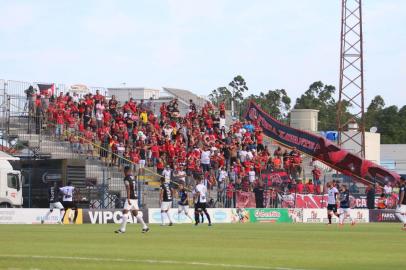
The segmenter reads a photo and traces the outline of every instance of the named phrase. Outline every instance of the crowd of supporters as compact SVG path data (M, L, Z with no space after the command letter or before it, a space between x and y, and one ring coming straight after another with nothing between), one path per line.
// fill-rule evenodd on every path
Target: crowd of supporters
M260 123L248 121L236 121L226 128L225 121L226 112L224 102L215 107L209 101L199 110L191 99L187 115L180 115L177 98L161 105L158 116L154 114L152 100L136 102L132 97L122 105L114 96L107 98L97 91L95 95L89 94L80 97L76 94L61 93L56 97L39 96L34 106L41 106L47 122L57 139L70 141L73 150L90 158L98 158L107 166L123 166L130 162L135 163L142 174L144 167L153 168L157 173L174 181L181 181L191 186L195 175L201 175L209 187L217 186L228 199L235 190L250 191L265 186L260 176L262 170L286 171L291 178L297 180L302 171L302 157L295 149L289 151L280 147L273 151L264 146L264 137ZM320 170L316 168L312 171L314 180L303 184L300 180L297 184L293 181L287 189L293 189L299 193L320 193Z

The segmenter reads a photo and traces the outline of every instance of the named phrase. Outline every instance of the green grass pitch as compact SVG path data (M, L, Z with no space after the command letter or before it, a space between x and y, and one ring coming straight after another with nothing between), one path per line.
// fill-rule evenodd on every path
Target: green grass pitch
M400 230L400 224L378 224L360 224L353 227L347 225L340 230L336 225L328 226L321 224L217 224L210 228L206 224L195 227L191 225L177 225L172 227L152 225L149 233L141 234L139 225L128 224L126 234L118 235L112 232L119 227L114 225L0 225L0 269L166 269L186 269L190 270L205 269L283 269L287 270L306 269L369 269L400 269L404 267L406 255L406 232Z

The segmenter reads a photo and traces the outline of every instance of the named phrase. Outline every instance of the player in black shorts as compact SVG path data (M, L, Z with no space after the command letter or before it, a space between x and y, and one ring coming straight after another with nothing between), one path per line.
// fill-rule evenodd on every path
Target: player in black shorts
M211 226L211 219L209 214L206 208L207 200L207 189L205 185L201 183L201 177L197 178L197 184L194 190L195 204L195 225L198 225L199 221L199 214L203 211L207 218L209 223L208 225Z
M59 209L60 211L60 218L58 221L58 223L62 223L65 211L65 210L59 199L60 190L58 186L58 184L55 180L55 182L49 186L48 191L48 198L50 211L47 214L45 220L47 220L49 216L53 211L55 209ZM44 222L44 220L41 221Z
M160 182L161 180L160 192L160 196L161 216L161 226L165 225L164 220L164 216L166 215L169 221L169 226L172 226L173 224L169 211L172 206L173 196L173 192L169 181L168 181L163 177L161 177Z
M124 206L121 225L120 229L114 232L120 234L125 233L128 217L128 213L131 211L132 214L142 226L142 233L145 233L149 231L149 229L143 220L142 216L138 215L139 208L138 205L137 184L135 178L132 174L132 170L129 166L125 166L124 171L124 184L126 188L126 194L127 194Z
M329 183L327 184L328 190L328 202L327 209L328 221L329 221L328 225L330 225L332 222L332 216L334 215L338 217L340 216L337 211L337 207L338 197L339 192L334 183Z
M68 209L70 209L74 211L74 216L73 220L69 215L69 223L75 223L78 215L78 209L74 200L75 187L73 187L71 182L69 181L66 186L65 186L59 189L63 195L63 201L62 203L65 211L64 215L62 219L62 223Z
M180 183L179 186L178 195L179 199L178 204L178 215L179 215L183 212L193 223L193 220L191 216L189 214L189 208L188 195L183 183Z

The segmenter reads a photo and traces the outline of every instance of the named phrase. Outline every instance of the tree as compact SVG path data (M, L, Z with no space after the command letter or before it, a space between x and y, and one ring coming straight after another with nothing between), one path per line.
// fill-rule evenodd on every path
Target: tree
M379 133L381 133L381 143L386 144L391 144L402 143L402 134L403 132L401 122L402 124L402 119L400 119L398 107L396 106L390 106L383 109L376 114L375 122L377 125Z
M245 100L252 100L256 102L265 111L275 118L281 120L286 120L290 110L291 106L291 100L287 93L285 89L277 89L273 90L269 90L267 93L260 92L260 95L251 95ZM248 102L245 103L248 104Z
M365 114L365 126L366 130L368 130L372 127L378 125L377 121L377 117L380 112L382 111L385 106L385 103L383 98L379 95L376 95L369 105Z
M299 97L296 101L294 108L297 109L312 109L319 110L319 119L318 130L336 130L337 128L336 124L338 103L334 98L335 91L335 87L331 85L324 85L320 80L311 84L306 92ZM342 123L346 122L350 116L348 109L350 106L349 102L343 100L342 107L345 112L342 120L341 118Z
M239 76L234 77L233 81L230 82L229 85L232 89L231 102L232 116L236 116L235 115L234 109L235 110L234 106L236 106L242 102L244 98L243 96L244 92L248 90L248 88L244 79L241 75L237 75Z
M218 88L213 90L209 96L210 101L214 104L218 106L221 102L225 102L225 106L230 107L231 103L232 94L230 90L226 87L222 86L224 87L218 87Z

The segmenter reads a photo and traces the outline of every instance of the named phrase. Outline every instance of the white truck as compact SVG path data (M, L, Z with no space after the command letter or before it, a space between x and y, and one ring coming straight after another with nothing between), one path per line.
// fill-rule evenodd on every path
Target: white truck
M12 166L9 161L12 160L19 160L19 157L14 157L5 153L0 151L0 208L22 207L23 203L22 186L21 176L21 172L17 170L14 170Z

